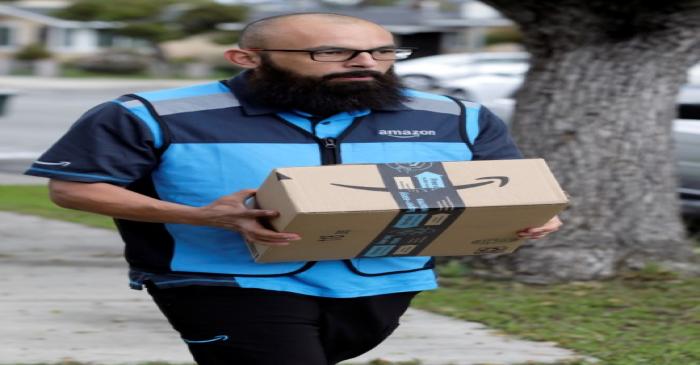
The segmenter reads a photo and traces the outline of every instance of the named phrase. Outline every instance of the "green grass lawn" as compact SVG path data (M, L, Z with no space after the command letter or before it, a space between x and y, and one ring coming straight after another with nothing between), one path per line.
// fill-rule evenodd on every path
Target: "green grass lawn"
M8 185L6 186L0 186L0 211L11 211L19 213L41 216L46 218L55 219L84 224L93 227L116 229L111 218L90 213L66 209L58 207L49 200L47 186L16 186Z
M576 283L563 285L533 286L510 282L497 282L463 278L443 278L441 290L422 293L414 302L413 306L467 320L480 322L507 333L534 340L553 341L564 347L601 360L600 365L700 365L700 278L684 279L651 268L644 272L628 275L611 281Z
M446 266L442 268L442 289L423 293L415 299L414 306L463 319L481 322L495 329L529 339L551 341L582 354L600 359L599 365L700 365L700 278L679 278L675 275L652 267L640 272L628 274L612 281L577 283L546 286L533 286L510 282L487 281L453 275L461 270ZM48 194L45 186L0 186L0 210L17 212L70 221L103 228L114 228L110 218L58 208L48 201ZM376 362L372 365L391 365L384 362ZM585 361L570 365L585 365Z

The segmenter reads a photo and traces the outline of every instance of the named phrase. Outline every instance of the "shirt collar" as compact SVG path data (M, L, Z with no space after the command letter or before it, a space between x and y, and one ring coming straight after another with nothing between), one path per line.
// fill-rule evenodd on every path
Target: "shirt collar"
M341 112L329 117L325 118L325 120L330 120L343 119L361 117L370 114L372 110L366 109L362 109L360 110L356 110L348 112ZM299 110L294 109L292 112L303 117L308 118L313 118L315 115Z
M248 75L248 71L245 71L237 76L226 81L226 83L239 101L241 107L246 115L253 116L267 114L274 114L282 112L288 112L290 111L270 106L263 105L255 102L247 91ZM377 111L394 111L411 110L407 106L402 103L397 105L388 106L377 109ZM357 116L369 114L366 110L361 110L359 111L349 111L347 113L353 116ZM298 110L293 112L301 114ZM310 115L308 113L303 114Z

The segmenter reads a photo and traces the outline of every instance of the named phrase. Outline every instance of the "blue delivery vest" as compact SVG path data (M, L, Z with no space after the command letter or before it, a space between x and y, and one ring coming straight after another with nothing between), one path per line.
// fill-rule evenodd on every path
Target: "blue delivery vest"
M476 104L406 89L409 102L381 110L364 110L342 113L318 121L302 112L276 110L261 106L239 95L245 95L245 76L230 80L182 88L130 94L91 110L28 170L28 174L75 181L112 183L161 200L192 206L204 206L223 196L243 189L258 188L273 168L289 166L313 166L344 163L374 163L471 160L478 149L486 159L520 157L500 121ZM190 283L250 287L332 297L352 297L402 291L433 289L436 285L430 257L373 258L312 262L255 263L239 233L226 229L178 224L161 224L115 219L126 246L125 256L132 269L144 279L161 276L160 284L183 285ZM483 149L476 148L482 128L492 136L483 141ZM45 161L69 161L69 166L57 166Z

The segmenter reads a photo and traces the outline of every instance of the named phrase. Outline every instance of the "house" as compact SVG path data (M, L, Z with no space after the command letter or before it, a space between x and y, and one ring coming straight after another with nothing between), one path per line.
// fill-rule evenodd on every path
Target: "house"
M335 12L368 19L384 26L395 34L399 43L404 46L418 48L414 55L418 57L436 54L479 50L483 45L484 35L487 30L496 27L510 27L512 23L491 8L475 0L404 1L392 6L358 6L356 1L282 0L217 0L224 2L251 6L252 12L247 22L269 16L292 12ZM146 42L117 35L115 30L123 25L118 22L90 21L72 21L51 16L54 11L69 4L71 0L20 0L0 5L0 70L4 59L11 59L16 52L31 44L40 44L52 53L55 59L66 60L97 53L111 48L153 50ZM160 45L167 56L172 58L217 59L226 47L212 44L203 35L187 39L171 41ZM221 24L220 30L241 30L245 22Z
M99 21L74 21L57 18L51 15L52 11L66 4L66 1L48 1L20 1L6 5L0 4L0 60L12 58L15 53L28 45L37 44L42 45L58 59L63 60L91 54L104 49L113 48L130 48L144 46L145 42L115 35L113 30L119 27L120 23Z

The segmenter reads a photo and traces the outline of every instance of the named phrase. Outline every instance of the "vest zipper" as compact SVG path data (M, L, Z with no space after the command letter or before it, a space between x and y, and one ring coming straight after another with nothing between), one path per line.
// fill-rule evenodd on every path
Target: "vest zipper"
M340 163L339 149L335 138L324 138L319 140L321 141L323 149L322 150L321 161L323 165L334 165Z
M340 150L338 143L338 139L342 140L344 136L348 135L358 124L362 117L356 118L351 125L347 127L345 131L337 138L320 138L315 135L315 124L312 122L312 133L293 124L288 123L282 118L278 116L279 119L284 122L290 127L302 133L303 135L310 136L316 141L319 146L321 154L321 165L333 165L341 163ZM345 266L352 272L358 275L370 277L406 273L430 269L434 268L435 259L431 258L420 268L394 271L371 274L359 271L354 265L350 259L346 259L342 260ZM307 270L317 262L315 261L309 261L305 267L293 273L296 274L302 271Z
M312 125L312 134L314 139L320 144L321 148L321 161L322 165L334 165L340 163L339 152L339 147L337 143L337 139L329 137L327 138L318 138L316 132L317 124L325 119L322 117L313 117L308 119L310 120Z

